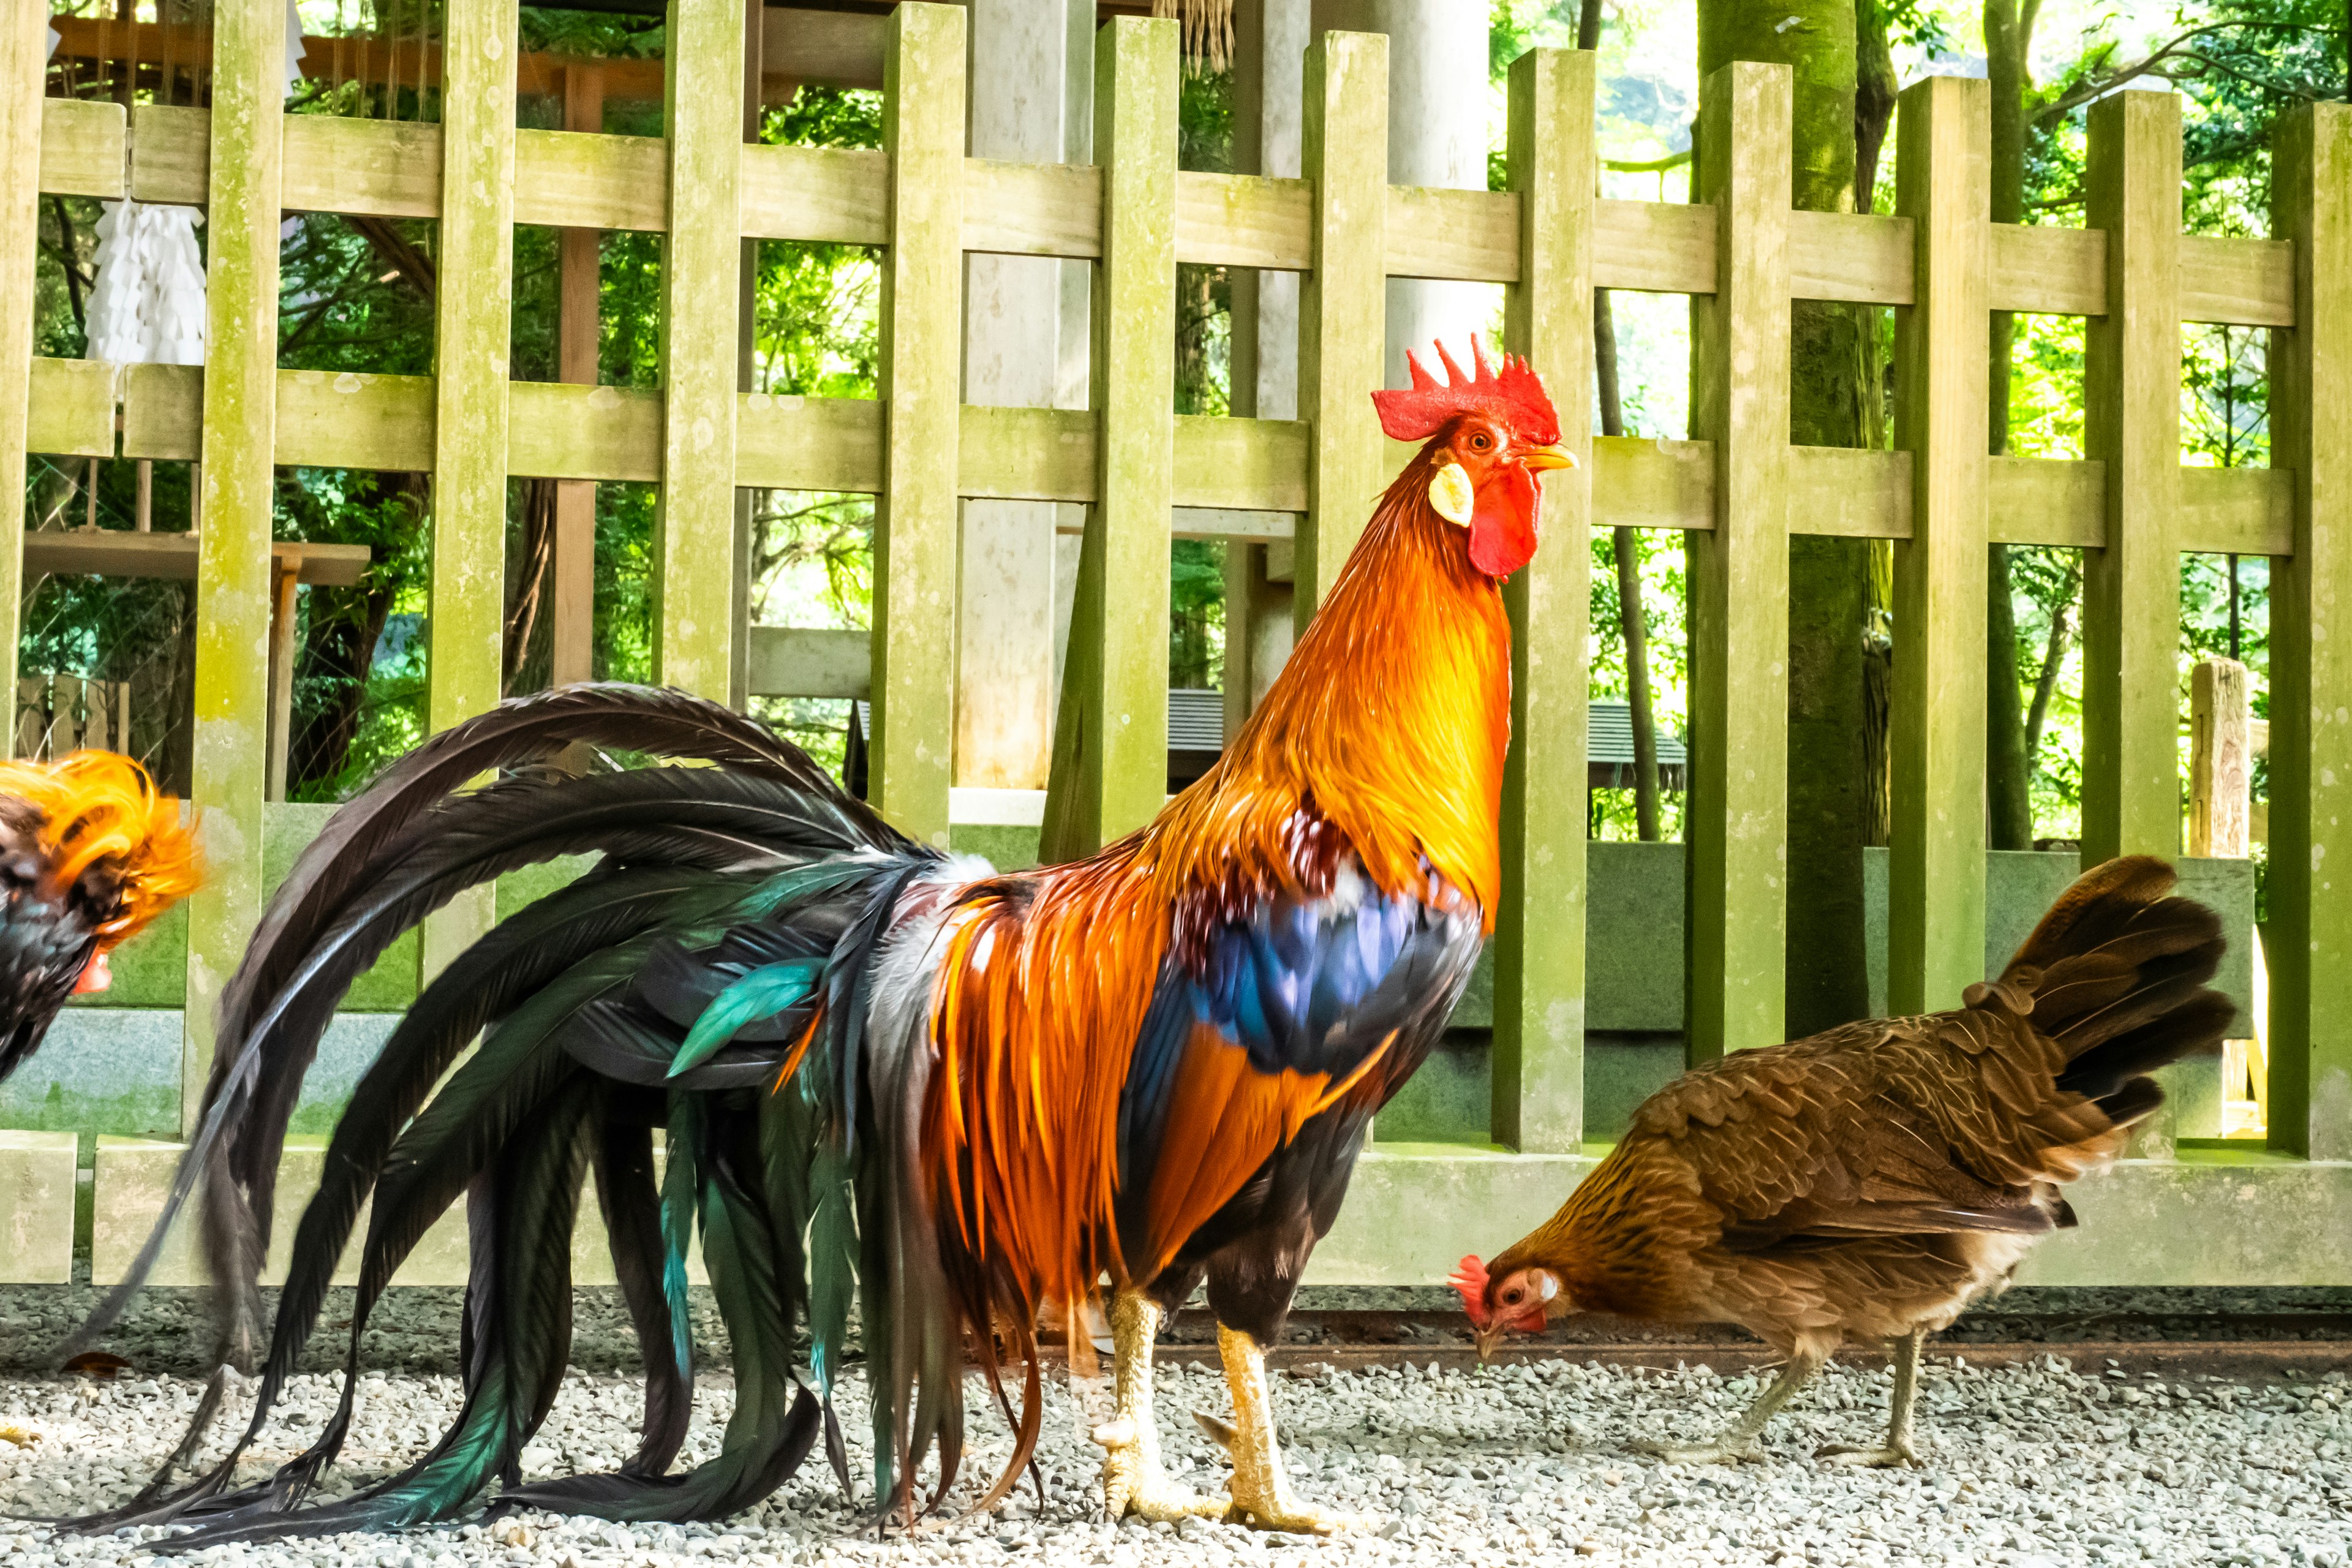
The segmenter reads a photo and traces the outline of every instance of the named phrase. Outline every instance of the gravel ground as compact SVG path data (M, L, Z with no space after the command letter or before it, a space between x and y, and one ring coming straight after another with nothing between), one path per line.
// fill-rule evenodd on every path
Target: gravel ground
M1410 1562L1829 1564L2297 1564L2352 1568L2352 1387L2340 1376L2274 1387L2078 1374L2059 1363L1974 1369L1933 1359L1922 1393L1922 1468L1858 1473L1812 1461L1818 1445L1874 1437L1885 1416L1884 1373L1837 1367L1772 1426L1768 1459L1737 1467L1669 1468L1627 1451L1631 1436L1701 1436L1753 1394L1755 1383L1706 1370L1605 1370L1563 1362L1436 1376L1410 1367L1278 1376L1276 1390L1298 1489L1310 1500L1373 1515L1375 1530L1326 1544L1208 1523L1111 1527L1097 1517L1095 1451L1080 1435L1078 1404L1057 1388L1045 1421L1045 1500L1025 1488L994 1515L881 1537L842 1502L820 1459L757 1512L721 1526L632 1528L529 1514L450 1530L206 1551L203 1562L433 1568L499 1563L665 1568L704 1557L751 1563L982 1564L1025 1558L1055 1567ZM0 1508L16 1515L104 1505L126 1493L175 1437L196 1385L175 1379L24 1378L0 1383L0 1417L37 1430L31 1447L0 1449ZM630 1450L640 1398L632 1380L575 1373L523 1464L528 1474L614 1465ZM369 1373L341 1475L377 1474L423 1451L457 1408L452 1379ZM1161 1375L1160 1428L1171 1468L1197 1488L1219 1487L1223 1470L1183 1412L1227 1408L1213 1371L1169 1368ZM155 1534L79 1539L0 1520L0 1558L14 1568L91 1567L151 1559ZM299 1447L332 1407L334 1380L299 1377L260 1456L270 1462ZM687 1459L709 1454L732 1400L721 1379L708 1379ZM1008 1449L1003 1427L982 1414L969 1469L983 1483ZM862 1390L845 1393L846 1426L862 1425Z

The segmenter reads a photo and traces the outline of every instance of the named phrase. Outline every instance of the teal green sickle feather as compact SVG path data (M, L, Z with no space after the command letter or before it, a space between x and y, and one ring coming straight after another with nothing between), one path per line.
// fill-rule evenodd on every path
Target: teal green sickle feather
M755 969L726 987L706 1008L690 1029L668 1072L673 1079L687 1073L728 1044L746 1024L772 1017L807 997L825 966L822 959L801 959L773 963Z

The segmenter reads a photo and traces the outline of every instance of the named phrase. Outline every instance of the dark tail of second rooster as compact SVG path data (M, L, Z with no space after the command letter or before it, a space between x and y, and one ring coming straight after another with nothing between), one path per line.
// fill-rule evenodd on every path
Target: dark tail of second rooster
M2210 908L2173 893L2177 875L2167 862L2137 855L2110 860L2084 874L2054 904L2002 973L2000 984L2030 997L2035 1030L2061 1043L2067 1059L2057 1087L2094 1100L2117 1127L2141 1121L2162 1104L2162 1090L2149 1074L2186 1057L2215 1047L2236 1011L2229 997L2208 987L2226 950L2220 920Z

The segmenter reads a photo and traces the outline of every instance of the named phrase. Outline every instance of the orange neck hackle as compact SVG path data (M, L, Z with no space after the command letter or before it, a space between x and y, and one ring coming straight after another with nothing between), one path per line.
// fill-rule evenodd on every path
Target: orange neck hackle
M96 864L110 860L121 876L114 911L96 928L100 954L119 945L197 887L202 876L193 824L183 824L178 800L159 794L145 769L131 759L108 752L80 750L53 763L0 762L0 795L31 804L40 814L39 840L51 857L47 873L59 890L69 888Z

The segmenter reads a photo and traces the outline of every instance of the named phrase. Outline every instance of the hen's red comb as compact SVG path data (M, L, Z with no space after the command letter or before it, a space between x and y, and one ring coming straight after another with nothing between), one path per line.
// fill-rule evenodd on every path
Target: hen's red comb
M1489 1276L1482 1261L1475 1254L1464 1257L1447 1282L1462 1298L1465 1311L1476 1327L1485 1328L1490 1316L1486 1300L1486 1292Z
M1375 390L1371 395L1386 435L1399 441L1420 441L1433 436L1458 415L1473 411L1487 412L1528 442L1545 446L1559 440L1558 416L1540 379L1523 358L1505 354L1499 372L1487 359L1475 333L1470 337L1476 374L1467 375L1440 341L1433 345L1449 376L1443 384L1431 375L1410 350L1407 356L1413 385L1408 390Z

